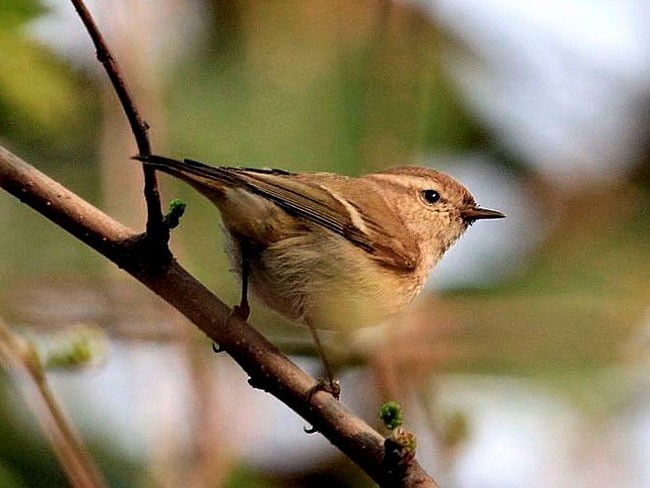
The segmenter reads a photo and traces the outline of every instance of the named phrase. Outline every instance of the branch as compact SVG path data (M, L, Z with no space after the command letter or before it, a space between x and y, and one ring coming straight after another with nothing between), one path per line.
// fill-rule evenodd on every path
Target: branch
M97 58L104 68L110 80L122 106L135 138L139 155L151 155L151 145L147 133L149 126L140 115L135 105L134 100L104 39L87 8L82 0L71 0L77 12L85 26L95 46ZM144 179L144 193L147 210L147 220L146 229L149 236L166 246L169 235L168 231L162 223L163 219L156 175L153 168L143 165Z
M103 488L108 486L96 464L66 418L46 380L43 366L33 346L14 334L0 318L0 363L5 363L8 371L17 377L24 376L30 381L23 383L16 381L27 405L33 412L70 482L74 488Z
M294 410L365 471L382 487L438 487L415 460L403 464L391 462L392 456L385 456L385 442L383 437L329 394L321 391L309 395L317 381L294 364L252 327L232 314L231 310L184 269L174 259L151 268L151 246L156 244L138 238L136 233L118 222L0 146L0 186L37 211L112 261L177 309L204 332L208 337L229 353L250 376L249 383L272 394Z

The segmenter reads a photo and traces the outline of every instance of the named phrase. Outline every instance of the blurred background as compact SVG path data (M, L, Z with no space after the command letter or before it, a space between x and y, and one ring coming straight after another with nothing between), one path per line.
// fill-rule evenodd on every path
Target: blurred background
M406 427L417 434L419 461L445 487L650 487L650 145L650 4L639 0L518 2L514 0L326 1L112 0L88 3L115 54L148 124L155 152L221 164L360 174L396 165L419 164L447 171L469 187L481 205L506 212L508 220L476 224L448 254L413 309L391 324L344 337L324 335L342 381L342 401L374 426L381 402L396 399L406 408ZM84 327L100 344L90 367L53 371L47 379L112 486L263 487L373 486L369 479L318 435L305 435L303 421L272 397L247 386L245 374L225 355L213 355L208 340L170 308L98 255L6 193L0 193L0 315L11 328L47 351ZM0 11L0 143L135 230L143 228L142 169L128 158L137 152L122 113L77 16L67 1L3 0ZM5 375L0 377L0 487L67 486L65 478L16 385ZM180 227L173 232L172 247L180 262L228 303L238 302L237 280L228 272L216 210L189 187L162 176L163 199L182 198L189 205ZM306 332L255 306L250 321L314 375L321 373Z

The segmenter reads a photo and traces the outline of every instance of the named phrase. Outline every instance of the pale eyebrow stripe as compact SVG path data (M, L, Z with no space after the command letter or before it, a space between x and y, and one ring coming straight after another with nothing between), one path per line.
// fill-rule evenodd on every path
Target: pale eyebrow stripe
M379 179L390 183L396 187L412 186L416 188L420 185L423 180L421 178L400 174L399 175L386 173L376 173L364 176L369 179ZM407 185L403 185L406 181Z

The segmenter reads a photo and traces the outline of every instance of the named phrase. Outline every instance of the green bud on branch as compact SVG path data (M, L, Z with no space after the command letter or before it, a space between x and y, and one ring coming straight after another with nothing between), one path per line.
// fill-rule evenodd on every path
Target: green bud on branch
M383 404L380 409L379 416L384 424L389 430L393 430L401 426L403 422L404 416L403 411L399 403L394 401L390 401Z

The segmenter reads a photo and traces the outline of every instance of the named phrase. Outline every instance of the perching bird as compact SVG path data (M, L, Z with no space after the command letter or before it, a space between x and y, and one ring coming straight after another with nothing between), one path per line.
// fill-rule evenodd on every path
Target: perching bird
M350 329L379 324L408 305L421 290L429 273L445 252L475 220L503 218L504 213L479 207L467 189L448 175L422 167L398 167L359 177L348 177L330 173L291 173L284 171L209 166L192 160L176 160L153 155L135 157L148 165L186 181L207 197L219 208L225 230L229 238L228 250L234 267L242 278L242 298L238 311L245 319L249 312L247 297L248 288L268 306L290 319L310 328L331 379L331 372L321 351L316 329Z

